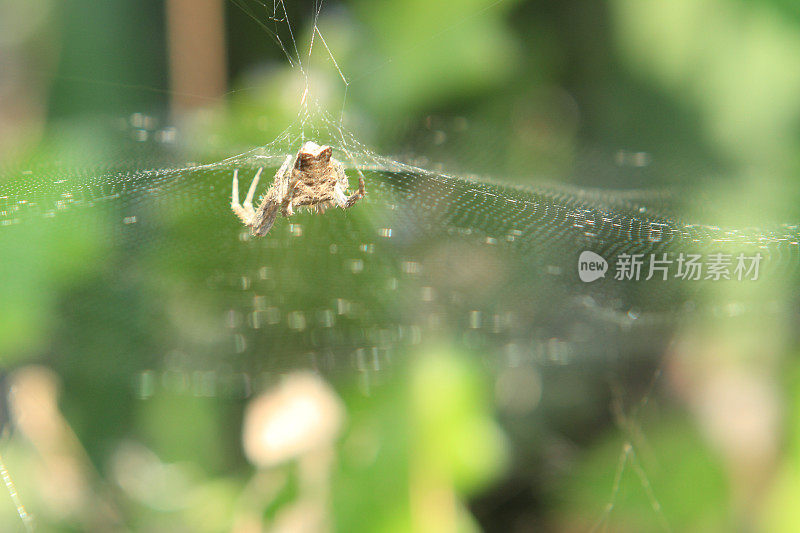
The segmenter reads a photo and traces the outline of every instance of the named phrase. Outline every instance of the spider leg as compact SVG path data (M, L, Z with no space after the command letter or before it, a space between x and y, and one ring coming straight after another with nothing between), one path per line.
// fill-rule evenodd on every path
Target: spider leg
M337 182L334 188L334 195L332 199L332 203L343 209L351 207L359 200L365 196L365 186L363 174L359 171L359 188L355 193L348 197L344 195L349 183L343 165L336 161Z
M282 199L286 197L289 188L289 184L294 160L294 156L288 155L284 162L276 174L275 179L275 197L278 199Z
M345 207L349 198L345 195L341 185L337 183L334 187L334 191L333 192L334 196L333 201L336 205L342 208L346 208Z
M251 184L246 197L243 206L245 210L251 217L255 217L255 212L253 208L252 200L262 172L263 168L264 167L260 167L257 172Z
M288 217L292 216L294 213L294 208L296 205L295 192L299 183L300 183L297 175L293 174L292 170L288 170L284 183L283 196L282 195L281 210L283 216Z
M288 217L293 215L294 214L293 203L290 199L284 203L283 211L284 215L284 216Z
M356 202L364 197L366 193L365 188L365 183L363 174L359 173L359 186L358 190L349 197L346 201L343 207L346 208L352 207Z
M293 160L293 156L289 155L286 159L277 172L275 176L275 180L272 186L260 203L254 214L251 233L254 235L262 236L267 234L273 225L279 211L281 200L285 195L288 187L288 181L291 174L291 167Z
M245 225L251 226L253 221L252 212L252 208L249 213L245 208L243 208L239 201L238 184L238 169L235 169L233 174L232 185L231 208L234 213L238 216Z

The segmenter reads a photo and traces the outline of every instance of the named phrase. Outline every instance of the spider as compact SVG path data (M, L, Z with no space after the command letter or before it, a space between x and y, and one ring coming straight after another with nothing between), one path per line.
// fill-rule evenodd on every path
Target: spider
M357 191L348 197L346 194L349 183L342 164L332 157L332 147L324 145L321 146L311 140L302 145L296 156L289 155L277 172L273 183L255 210L252 201L263 168L259 168L251 184L243 205L239 203L238 182L238 169L233 172L231 209L251 231L253 236L265 236L273 225L279 212L286 217L293 215L295 207L305 207L320 213L334 204L343 209L351 207L366 194L363 176L359 177L359 186Z

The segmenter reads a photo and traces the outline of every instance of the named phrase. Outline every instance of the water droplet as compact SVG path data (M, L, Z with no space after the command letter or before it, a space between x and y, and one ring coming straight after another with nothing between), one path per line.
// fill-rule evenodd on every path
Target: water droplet
M155 373L151 370L145 370L138 374L135 385L137 397L144 400L153 396L155 391Z
M268 324L273 325L280 323L280 311L277 307L271 306L264 310L266 319Z
M570 348L570 344L557 338L549 338L545 348L547 357L550 362L561 364L565 364L569 361Z
M156 138L158 142L165 144L170 144L174 143L177 139L177 129L173 127L168 127L161 130L156 134Z
M247 343L245 337L238 333L234 335L234 341L235 349L236 353L243 353L247 347Z
M358 348L354 353L354 358L353 362L354 366L358 371L363 372L367 370L365 360L365 350L362 348Z
M401 268L404 273L412 275L421 273L421 266L419 262L413 261L405 261L401 263Z
M320 325L327 328L333 327L334 323L334 315L332 311L328 309L320 311L318 316Z
M293 311L288 314L287 319L289 328L295 330L300 331L305 330L306 326L306 319L304 313L301 311Z
M498 333L502 330L503 326L503 317L498 314L492 315L492 333Z
M364 263L363 260L359 259L354 259L350 261L350 269L354 274L358 274L362 272L364 267Z
M472 329L476 329L481 327L481 311L474 310L469 312L469 327Z
M135 128L143 128L144 124L145 116L141 113L133 113L130 117L129 121L131 126Z
M226 317L226 324L228 328L234 328L238 327L241 323L241 319L239 315L236 310L231 309L227 312Z
M380 358L379 355L379 351L377 347L371 347L372 365L372 369L378 372L381 368Z
M336 299L337 313L338 315L342 315L349 314L351 305L348 301L340 298Z

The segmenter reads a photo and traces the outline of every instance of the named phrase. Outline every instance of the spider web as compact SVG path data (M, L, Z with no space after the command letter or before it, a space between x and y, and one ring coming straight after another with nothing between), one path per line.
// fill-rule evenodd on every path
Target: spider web
M670 282L624 283L608 278L589 284L579 281L576 268L579 254L588 249L610 260L621 254L689 253L721 248L764 254L763 278L779 287L793 274L800 255L798 225L776 224L770 228L727 228L683 220L673 195L659 191L604 191L559 186L521 187L488 178L435 171L376 154L349 132L343 123L346 98L334 118L315 99L305 66L314 46L325 47L347 91L348 83L317 25L323 2L317 2L308 56L300 54L283 1L275 0L266 19L243 2L235 2L258 20L306 83L296 121L271 143L217 162L186 165L166 142L134 143L126 131L88 166L84 154L76 154L74 160L1 169L0 242L17 256L6 264L6 277L20 281L20 290L6 295L12 310L28 297L45 292L51 277L69 275L40 263L59 259L43 254L38 248L82 245L92 266L84 271L76 295L94 286L109 303L73 297L58 319L69 323L66 315L79 317L90 331L130 331L131 307L161 301L151 320L166 320L168 335L150 342L150 354L135 354L129 367L109 370L123 382L134 376L142 398L164 390L222 397L246 397L266 374L307 367L335 376L355 376L367 394L408 348L444 336L486 355L486 366L494 372L520 365L537 366L544 376L579 367L618 382L620 369L635 362L652 378L644 391L613 392L614 418L625 436L606 508L595 513L597 531L608 527L625 473L632 471L650 505L656 526L670 530L670 524L639 455L645 444L640 419L659 384L659 356L681 324L723 314L741 295L734 291L725 299L711 284ZM323 217L307 211L277 222L266 238L253 238L230 212L231 176L237 169L243 187L260 167L267 177L307 139L331 146L345 166L352 186L363 175L368 195L351 210L330 209ZM773 299L748 301L747 314L775 313ZM5 468L4 479L26 524L27 516ZM288 31L288 41L271 24Z

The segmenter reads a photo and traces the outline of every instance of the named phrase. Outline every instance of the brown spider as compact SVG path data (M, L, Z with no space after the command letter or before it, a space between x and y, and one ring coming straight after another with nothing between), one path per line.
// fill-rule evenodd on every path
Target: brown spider
M239 203L238 184L238 169L233 172L231 209L251 231L254 236L265 236L272 227L279 212L286 218L294 214L294 208L302 206L320 213L332 205L345 209L352 206L366 194L363 176L360 176L358 191L348 197L346 194L349 183L342 164L332 157L332 147L324 145L320 146L311 140L303 144L296 156L288 156L276 174L272 185L256 209L253 208L252 200L263 168L259 168L251 184L243 205Z

